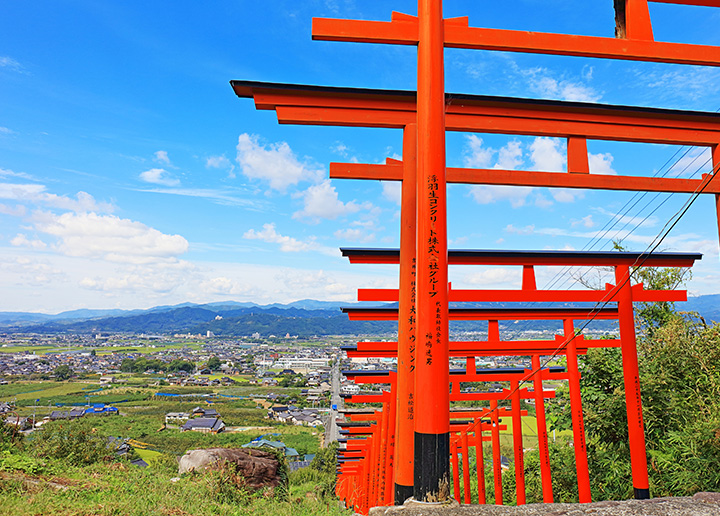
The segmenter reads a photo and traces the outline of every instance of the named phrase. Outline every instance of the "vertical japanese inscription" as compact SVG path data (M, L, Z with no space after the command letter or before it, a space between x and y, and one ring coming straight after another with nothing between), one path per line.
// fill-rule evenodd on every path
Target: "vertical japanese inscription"
M416 308L417 278L416 269L417 259L413 257L411 269L411 281L410 312L408 333L409 345L409 359L410 363L409 370L411 374L415 372L416 338L416 334L417 312ZM414 397L412 392L409 392L407 399L407 420L414 420Z
M428 176L427 187L427 196L429 211L430 230L426 248L428 263L428 276L427 292L430 299L434 298L439 294L439 289L446 287L439 284L440 272L440 256L438 235L436 229L438 206L439 181L437 175L432 174ZM442 345L442 301L436 300L434 308L434 331L427 332L425 336L425 362L429 367L433 362L433 344Z

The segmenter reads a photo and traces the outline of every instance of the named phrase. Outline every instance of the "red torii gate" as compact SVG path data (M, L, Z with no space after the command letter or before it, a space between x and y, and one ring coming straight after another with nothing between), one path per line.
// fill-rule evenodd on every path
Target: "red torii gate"
M539 356L533 358L534 370L513 368L507 369L457 370L451 372L452 383L455 387L450 395L451 401L490 401L491 408L450 410L450 415L475 418L475 422L471 424L450 420L451 434L483 430L477 427L478 419L489 416L494 418L512 416L514 429L513 433L517 500L523 504L525 495L521 415L528 415L519 406L520 399L527 398L535 399L538 412L538 442L545 458L542 463L542 480L545 502L552 502L552 490L547 449L547 433L544 420L544 397L554 397L554 391L542 391L542 379L569 379L577 384L579 377L576 372L562 373L563 367L540 368ZM351 417L352 421L363 421L376 420L382 424L376 427L367 423L338 423L345 428L344 433L376 436L378 431L385 426L387 420L383 412L392 411L392 405L397 402L395 397L388 397L385 391L381 394L347 395L346 400L350 402L383 402L383 410L379 413ZM363 472L371 484L373 478L384 478L383 467L389 471L391 465L387 461L388 454L379 441L368 440L364 442L367 448ZM343 371L343 375L356 382L381 384L389 383L394 390L396 376L393 371ZM499 392L460 393L458 387L460 382L474 382L478 381L491 382L510 381L512 386ZM496 424L484 429L492 431L495 479L496 503L502 504L502 488L499 458L499 428ZM578 475L581 498L586 491L589 499L589 479L587 473L587 458L583 455L578 457ZM369 498L379 503L388 503L384 493L379 494L373 486L361 490L356 499L364 500L365 493L369 493ZM519 385L523 378L534 375L535 390L520 389ZM497 402L503 399L512 399L512 409L497 408ZM459 471L455 457L454 482L456 486L459 482ZM577 442L576 448L584 450L584 432L575 433L581 436L582 442ZM573 425L582 427L582 417L578 422L574 417ZM464 470L463 475L469 482L468 472ZM376 356L372 352L364 356ZM482 457L481 449L478 456Z
M517 309L450 309L451 321L455 312L460 311L464 319L489 320L488 342L449 342L449 355L467 357L465 374L462 381L493 381L494 370L476 369L475 356L523 355L532 357L532 370L522 370L525 375L524 379L532 377L534 385L544 502L549 503L553 502L543 396L537 396L542 390L540 355L567 354L568 376L563 379L569 379L578 481L579 500L583 502L591 501L581 397L580 393L577 354L587 352L588 346L620 347L618 339L588 339L575 335L572 318L587 319L591 317L588 309L527 309L523 310ZM556 336L555 341L500 341L498 319L563 319L565 336ZM343 347L349 358L358 357L397 356L397 343L379 342L375 343L359 342L356 347ZM367 320L372 318L373 309L367 308L344 309L352 319ZM517 503L524 503L525 498L523 473L516 469ZM460 381L451 374L451 385L455 385L450 400L477 399L474 395L467 396L458 393ZM522 463L522 436L514 434L517 465ZM598 313L603 319L618 318L618 310L606 309ZM391 314L397 315L397 309L375 309L386 319L391 318ZM519 391L519 383L516 378L508 395Z
M449 399L442 394L442 385L447 383L447 291L446 180L444 134L445 130L443 47L479 48L654 61L718 65L718 48L654 42L646 0L616 0L617 35L624 39L618 44L612 39L471 29L465 19L443 20L441 0L419 0L417 18L396 14L392 22L381 27L375 22L340 20L318 20L313 34L316 39L407 44L418 45L417 167L418 177L417 230L418 242L430 242L430 246L417 249L417 277L418 334L425 342L429 354L426 363L418 364L425 377L417 393L429 410L416 424L415 438L420 447L415 453L420 457L428 455L430 459L422 468L416 469L415 497L425 501L443 500L447 495L443 488L447 478L448 464L442 457L449 446L449 432L440 415ZM682 3L692 5L719 6L715 0L657 0L669 3ZM647 482L636 485L636 497L649 497ZM576 150L584 145L584 139L574 144L569 141L569 154L580 155ZM632 302L630 289L623 289L624 302ZM415 263L415 256L408 255L403 261ZM499 132L508 132L507 127L501 126ZM406 293L410 289L408 283L404 283ZM403 127L412 128L414 121ZM633 467L638 457L633 455ZM716 146L717 140L708 145Z
M585 36L470 27L468 16L442 20L440 43L447 48L460 48L574 56L712 66L720 66L720 48L712 46L654 41L648 6L649 2L715 7L720 7L720 0L620 0L615 2L616 10L616 38ZM418 45L420 41L419 17L393 12L390 22L313 18L312 38L316 40Z
M452 96L461 99L447 106L448 129L483 130L494 132L563 135L568 137L568 169L579 173L525 173L525 181L537 184L547 181L546 186L600 186L605 177L584 174L588 170L585 137L637 141L687 143L713 146L717 158L718 118L705 114L607 106L598 107L579 104L464 96ZM237 95L255 97L258 108L275 109L281 122L329 125L355 125L405 128L403 175L413 174L414 168L414 118L415 100L412 93L279 85L233 81ZM711 181L714 175L708 175L691 183L635 177L613 184L615 188L640 190L648 188L663 191L696 191L717 194ZM414 249L414 200L410 181L410 188L403 189L403 225L402 249ZM414 259L409 253L401 265L402 284L408 284L409 269L416 273ZM437 285L439 268L430 272L430 284ZM458 179L465 181L477 171L462 171ZM405 499L401 491L408 486L398 484L399 499ZM503 184L522 184L521 180L509 180ZM409 392L400 382L398 393ZM414 294L406 286L405 291L412 301ZM527 131L528 120L532 120L533 130ZM483 115L484 110L496 115L492 116ZM516 174L506 171L505 177ZM386 177L375 174L373 178ZM441 317L438 321L448 322Z
M631 286L629 282L629 265L643 266L688 267L702 256L696 253L654 253L650 255L639 253L556 251L452 251L448 253L448 264L514 265L523 266L523 284L521 290L482 290L460 291L449 289L448 301L500 301L527 302L544 301L618 303L617 311L599 310L596 317L619 319L623 358L623 364L634 483L641 486L647 480L642 412L640 404L632 301L686 301L686 291L646 291L641 284ZM556 265L615 266L617 286L607 285L604 291L567 290L563 291L544 291L535 289L534 265ZM341 249L342 253L353 263L398 263L401 253L396 249ZM358 299L362 301L398 301L398 289L359 289ZM583 342L569 336L574 333L571 320L582 314L574 313L564 314L565 337L565 341L557 344L556 349L568 344L574 349ZM449 355L457 352L470 357L470 351L482 354L483 343L449 343ZM386 318L396 316L385 310L371 309L348 310L356 318L379 316ZM490 309L483 313L500 318L520 317L522 309L504 311ZM552 318L562 315L562 310L537 311L537 318ZM589 485L581 490L580 501L590 501ZM465 317L476 317L484 311L471 309L465 312ZM463 310L449 310L448 318L463 316ZM576 350L567 356L577 369ZM573 418L582 420L582 412L573 409ZM573 397L579 407L579 382ZM533 318L533 310L525 309L527 318ZM592 318L591 310L585 310L584 318ZM388 348L381 345L374 350L383 351ZM367 343L357 343L366 349L371 346Z

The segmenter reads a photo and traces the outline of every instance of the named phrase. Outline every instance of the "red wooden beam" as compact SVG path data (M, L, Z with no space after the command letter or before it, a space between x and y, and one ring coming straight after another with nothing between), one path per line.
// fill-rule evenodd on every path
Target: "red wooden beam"
M601 319L606 320L619 318L617 308L605 307L601 309L593 310L589 308L551 308L499 309L491 308L487 309L479 308L449 308L449 314L450 320L562 320L569 318L574 320ZM398 308L352 308L342 308L343 313L347 313L350 320L398 320Z
M689 193L700 191L704 193L720 193L720 181L711 181L713 175L703 174L701 179L671 178L590 174L585 174L569 167L569 173L514 170L457 168L447 168L447 183L520 186L627 191L639 191ZM394 161L386 164L330 163L329 177L335 179L366 179L390 181L401 181L403 176L402 162Z
M592 139L684 144L712 146L720 142L720 115L712 113L558 101L539 100L458 94L445 94L446 130L570 137ZM242 98L255 98L257 109L276 110L280 123L315 125L340 125L372 127L401 128L416 121L417 95L412 91L325 87L244 81L230 81L234 91Z
M587 36L470 27L468 17L444 20L444 47L586 57L711 66L720 66L720 47L679 43L658 42L651 39L634 39ZM312 36L314 40L416 45L418 41L417 18L393 13L392 21L388 22L318 18L313 19ZM712 0L688 0L668 1L664 3L679 3L718 7Z
M537 290L533 291L515 290L469 290L453 289L449 291L449 302L585 302L599 303L612 302L617 302L619 288L610 285L604 290ZM681 302L687 300L687 292L683 290L644 290L642 284L632 285L633 293L633 300L637 302ZM358 289L358 301L387 302L398 302L398 289Z

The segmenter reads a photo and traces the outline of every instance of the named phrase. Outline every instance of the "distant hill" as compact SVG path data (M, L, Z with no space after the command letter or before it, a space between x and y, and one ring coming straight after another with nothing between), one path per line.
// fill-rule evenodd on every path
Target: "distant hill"
M340 313L340 306L368 306L372 303L345 303L310 300L302 300L288 304L257 305L252 303L222 302L201 305L189 303L171 306L160 306L145 310L75 310L53 315L22 312L0 312L0 331L11 333L96 333L100 332L155 333L205 333L209 330L218 336L248 336L258 332L261 336L292 334L299 336L386 333L396 331L397 323L392 321L349 321L347 315ZM678 310L698 312L707 321L720 321L720 295L709 295L690 298L687 302L675 304ZM509 321L500 326L512 330L551 330L559 328L558 321ZM457 321L451 323L451 331L481 331L486 329L486 323L471 321ZM595 321L589 328L610 329L615 327L615 321ZM513 306L510 304L469 303L462 306L485 307ZM394 303L382 306L398 306ZM576 303L565 306L581 306ZM545 303L533 305L541 307Z

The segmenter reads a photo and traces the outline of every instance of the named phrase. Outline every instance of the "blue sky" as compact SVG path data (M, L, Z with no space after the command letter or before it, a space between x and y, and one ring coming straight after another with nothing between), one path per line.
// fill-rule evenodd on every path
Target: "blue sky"
M223 301L286 302L306 298L353 301L357 287L390 287L397 284L395 267L350 265L338 255L339 246L398 246L399 184L327 180L330 161L380 162L386 157L401 157L401 133L392 130L279 126L273 112L256 111L251 100L237 98L228 84L231 79L393 89L415 89L415 48L311 41L312 16L389 20L391 10L416 14L416 2L347 0L175 2L171 3L78 1L5 2L0 5L0 295L0 310L56 312L79 308L142 308L163 304ZM448 190L450 247L514 249L609 249L614 237L633 250L643 250L688 197L649 194L635 204L634 194L451 185ZM720 70L710 68L447 49L446 54L446 90L453 92L583 101L709 111L720 110ZM564 0L507 0L503 2L446 0L445 17L469 15L471 26L613 36L614 22L611 0L572 2ZM450 133L447 138L448 165L563 171L566 145L559 139ZM701 197L661 245L664 250L705 253L688 288L692 294L720 293L714 199ZM650 4L657 40L720 45L720 9ZM588 142L592 172L643 175L664 171L677 146ZM518 268L451 268L450 277L456 287L519 287ZM709 159L706 150L682 148L671 163L669 177L697 175ZM538 270L539 285L574 286L573 278L556 270Z

